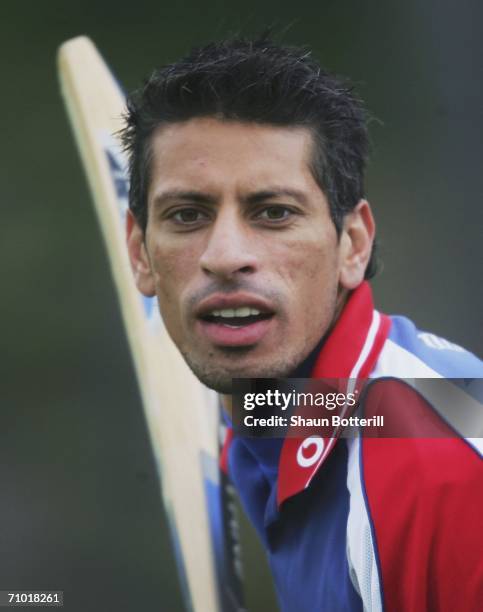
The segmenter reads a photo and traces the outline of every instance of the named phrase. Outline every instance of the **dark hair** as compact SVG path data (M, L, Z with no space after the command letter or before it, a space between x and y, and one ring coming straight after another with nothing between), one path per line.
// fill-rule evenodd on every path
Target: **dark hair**
M336 230L340 234L344 215L352 210L364 195L364 172L368 154L368 137L365 112L362 102L354 94L351 86L322 69L306 49L276 45L265 37L254 41L243 39L233 39L195 49L186 57L177 62L154 71L143 87L131 94L127 102L126 126L122 133L123 144L129 155L130 179L130 208L144 231L147 224L147 191L149 183L151 136L159 125L183 121L196 117L215 116L223 120L250 122L280 126L298 126L310 129L314 140L314 148L311 170L315 179L328 200L331 214ZM374 252L366 269L366 278L370 278L375 272Z

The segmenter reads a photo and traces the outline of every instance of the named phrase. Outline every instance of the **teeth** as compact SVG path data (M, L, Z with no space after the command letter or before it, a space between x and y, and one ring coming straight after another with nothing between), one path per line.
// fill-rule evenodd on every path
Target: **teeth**
M224 318L232 318L236 316L236 310L234 309L224 309L220 310L220 316Z
M228 308L229 309L214 310L211 312L212 316L219 317L227 318L242 317L255 316L260 314L260 311L258 309L245 306L234 309Z
M248 307L240 307L236 309L235 310L235 316L238 317L246 317L250 316L250 308Z

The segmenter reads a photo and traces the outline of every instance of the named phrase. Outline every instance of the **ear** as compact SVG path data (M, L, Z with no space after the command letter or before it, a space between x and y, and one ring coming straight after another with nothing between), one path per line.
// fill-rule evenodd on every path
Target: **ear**
M155 288L154 277L145 244L144 233L139 224L130 210L128 210L126 218L126 236L128 252L137 288L145 297L153 297L155 294Z
M341 287L350 290L354 289L363 281L366 269L371 255L375 232L375 223L369 203L365 200L361 200L353 210L344 217L343 229L340 239L340 254L341 258L339 283Z

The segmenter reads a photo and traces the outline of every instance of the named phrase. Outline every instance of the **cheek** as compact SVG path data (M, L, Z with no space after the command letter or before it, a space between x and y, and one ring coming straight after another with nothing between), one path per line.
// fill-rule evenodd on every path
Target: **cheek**
M161 308L168 307L179 308L179 297L183 290L185 284L190 277L190 271L192 268L192 259L189 249L171 248L167 245L155 244L151 250L151 259L156 289Z
M323 294L327 285L331 286L338 278L338 255L336 238L332 236L321 237L317 236L310 239L292 240L286 243L282 249L275 248L272 252L273 259L277 264L280 274L287 285L292 286L294 290L301 292L306 296Z
M323 239L317 236L310 239L291 241L285 245L284 254L278 248L273 251L274 259L277 263L279 274L285 287L287 320L294 338L301 342L308 343L314 343L326 330L332 318L335 307L339 274L338 269L338 257L336 234L327 236Z

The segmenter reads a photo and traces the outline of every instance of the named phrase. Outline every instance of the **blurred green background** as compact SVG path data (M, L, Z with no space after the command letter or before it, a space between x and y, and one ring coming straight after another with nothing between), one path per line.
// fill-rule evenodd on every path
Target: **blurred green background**
M3 2L0 9L2 145L0 155L2 217L0 246L5 270L2 291L2 407L0 425L0 589L64 589L67 611L114 610L181 611L181 600L139 398L99 230L59 94L55 66L56 50L61 41L82 33L92 37L126 88L134 88L153 67L175 59L192 46L236 32L256 34L270 24L283 31L286 43L308 44L325 67L352 78L376 120L371 123L373 150L367 185L378 223L383 270L373 285L381 310L406 314L423 327L481 353L483 297L481 273L483 122L481 3L463 0L457 4L436 0L369 2L357 0L323 0L293 3L272 1L235 3L182 1L172 4L143 0L127 4L89 0L78 3L56 0L20 3ZM266 570L261 570L260 552L247 525L243 525L249 610L273 610Z

